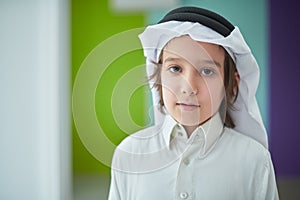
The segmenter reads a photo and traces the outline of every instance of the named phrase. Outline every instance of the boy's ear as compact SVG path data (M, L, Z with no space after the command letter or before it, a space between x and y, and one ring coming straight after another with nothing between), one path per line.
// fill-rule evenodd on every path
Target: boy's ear
M237 84L238 86L240 82L240 76L237 70L235 70L235 73L234 73Z
M234 90L234 94L237 94L238 88L240 81L240 76L237 70L236 69L234 75L236 80L236 84L233 89Z

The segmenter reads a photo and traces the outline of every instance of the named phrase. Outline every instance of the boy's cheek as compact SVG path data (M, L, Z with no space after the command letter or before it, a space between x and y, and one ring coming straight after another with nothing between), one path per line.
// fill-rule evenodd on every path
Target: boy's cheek
M166 104L166 102L169 102L176 101L178 99L177 96L178 95L175 88L171 87L167 86L169 87L164 87L163 85L162 90L163 98Z
M170 79L166 79L162 80L162 88L163 90L167 90L171 92L172 93L176 93L176 90L177 92L180 86L180 81L176 79L168 78Z
M225 93L225 88L223 82L223 80L219 79L221 80L210 81L212 82L207 81L205 87L206 87L206 91L210 94L210 96L214 97L219 96L223 96Z

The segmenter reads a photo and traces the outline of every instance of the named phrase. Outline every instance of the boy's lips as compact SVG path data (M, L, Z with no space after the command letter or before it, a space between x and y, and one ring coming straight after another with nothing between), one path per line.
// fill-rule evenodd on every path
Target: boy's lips
M199 104L185 103L178 102L177 101L176 106L178 106L183 110L188 111L192 111L198 108L200 108L200 105Z

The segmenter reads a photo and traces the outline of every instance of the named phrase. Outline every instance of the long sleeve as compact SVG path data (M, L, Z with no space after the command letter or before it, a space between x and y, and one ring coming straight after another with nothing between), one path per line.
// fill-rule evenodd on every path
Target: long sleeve
M117 175L115 170L113 169L111 169L111 178L110 189L109 193L108 200L121 200L120 193L118 185L119 184L118 181Z
M266 156L266 160L260 179L261 177L261 186L260 188L261 190L258 194L257 199L262 200L279 200L279 197L276 182L275 174L273 166L270 155L269 151L268 154Z

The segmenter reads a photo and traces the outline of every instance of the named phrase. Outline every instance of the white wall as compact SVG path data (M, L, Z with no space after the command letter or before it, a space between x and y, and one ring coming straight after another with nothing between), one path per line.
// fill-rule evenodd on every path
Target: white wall
M23 199L28 200L66 200L71 199L71 168L70 137L71 133L70 126L70 86L69 43L69 0L0 0L0 7L0 199L18 200Z

